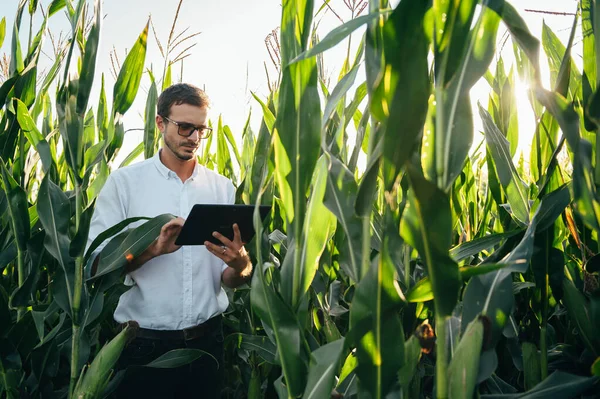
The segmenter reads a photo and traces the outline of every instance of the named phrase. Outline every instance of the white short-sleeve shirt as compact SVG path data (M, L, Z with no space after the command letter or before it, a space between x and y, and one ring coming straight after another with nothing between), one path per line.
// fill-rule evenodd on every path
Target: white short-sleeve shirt
M179 330L197 325L225 311L228 305L228 298L221 285L221 274L228 267L203 246L184 246L175 252L152 259L126 277L126 284L134 286L121 296L114 315L115 320L120 323L132 320L138 321L140 327L159 330ZM142 216L151 218L167 212L186 219L194 204L234 204L236 190L230 180L198 164L189 179L184 182L161 162L158 152L154 157L133 165L115 170L109 177L97 199L88 239L88 246L102 232L125 219ZM144 223L144 220L130 225L131 229Z

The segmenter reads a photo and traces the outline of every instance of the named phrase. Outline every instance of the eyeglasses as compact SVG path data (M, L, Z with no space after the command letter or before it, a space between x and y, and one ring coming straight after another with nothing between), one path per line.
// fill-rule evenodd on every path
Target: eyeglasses
M203 126L198 126L188 123L182 122L178 122L164 116L160 116L164 119L178 127L178 135L185 137L189 137L196 131L198 131L199 137L200 139L204 139L208 138L211 134L213 129L209 127Z

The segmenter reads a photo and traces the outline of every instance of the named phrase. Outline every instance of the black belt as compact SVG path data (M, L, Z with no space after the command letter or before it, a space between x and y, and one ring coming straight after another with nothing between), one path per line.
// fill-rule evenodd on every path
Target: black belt
M221 327L222 320L222 316L218 315L199 325L181 330L157 330L142 328L137 328L136 337L140 338L160 340L191 340L205 336L215 331ZM127 324L125 323L121 325L122 329Z

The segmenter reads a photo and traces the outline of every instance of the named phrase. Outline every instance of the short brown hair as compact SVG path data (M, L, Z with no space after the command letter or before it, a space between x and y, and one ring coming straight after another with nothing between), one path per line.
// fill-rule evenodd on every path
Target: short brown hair
M158 115L168 117L170 113L170 109L172 105L188 104L190 105L202 107L210 107L210 102L209 98L203 90L193 85L185 83L179 83L170 86L161 93L158 99L157 110Z

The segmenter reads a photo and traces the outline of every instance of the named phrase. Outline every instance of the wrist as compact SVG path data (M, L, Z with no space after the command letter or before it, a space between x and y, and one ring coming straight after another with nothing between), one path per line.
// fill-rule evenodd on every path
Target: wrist
M248 279L251 276L253 268L251 261L249 257L247 257L247 261L244 267L237 269L236 270L236 274L237 272L238 276L244 279Z
M160 255L160 252L158 246L158 241L156 240L154 241L153 241L151 245L147 248L146 252L150 259L154 258Z

